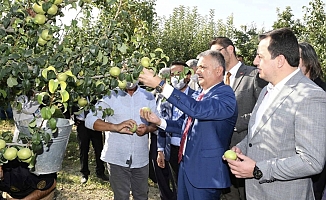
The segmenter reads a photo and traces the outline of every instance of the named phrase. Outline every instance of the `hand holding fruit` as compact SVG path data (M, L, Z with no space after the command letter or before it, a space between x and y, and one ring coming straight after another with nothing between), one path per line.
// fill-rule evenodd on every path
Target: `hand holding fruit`
M156 124L154 125L159 125L161 124L161 120L155 113L151 112L150 108L149 108L143 107L145 108L140 109L140 116L145 119L149 122Z
M141 124L139 125L138 125L136 133L138 136L142 136L146 134L147 132L148 134L147 127L145 124Z
M114 124L114 129L113 131L126 134L133 134L134 132L133 133L134 125L138 126L137 125L137 124L134 120L130 119L125 121L124 121L119 124Z
M225 150L224 157L227 159L236 160L237 158L237 157L236 153L232 150L227 150L226 152Z
M161 82L161 78L158 76L154 76L154 71L150 70L144 68L142 72L140 73L139 77L139 81L143 83L144 85L149 87L154 88Z

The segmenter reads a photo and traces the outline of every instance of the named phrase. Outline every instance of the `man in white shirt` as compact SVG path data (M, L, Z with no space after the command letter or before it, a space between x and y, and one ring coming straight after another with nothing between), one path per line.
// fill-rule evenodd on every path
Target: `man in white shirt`
M290 29L284 28L274 30L259 36L260 40L254 64L258 67L260 77L270 83L262 90L249 122L248 133L245 139L232 148L237 154L238 160L226 159L233 174L238 178L246 178L246 199L267 199L271 200L288 199L314 199L312 183L310 176L321 172L324 166L326 155L325 145L326 141L326 127L325 123L326 113L326 93L312 81L303 74L298 67L300 58L298 42L295 35Z

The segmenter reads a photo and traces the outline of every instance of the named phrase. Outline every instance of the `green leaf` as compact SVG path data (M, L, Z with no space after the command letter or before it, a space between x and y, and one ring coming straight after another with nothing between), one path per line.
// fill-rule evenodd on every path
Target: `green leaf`
M128 46L127 45L123 43L124 44L118 44L118 49L120 52L124 54L127 53Z
M61 90L65 90L67 86L67 83L63 81L61 81L59 82Z
M8 87L12 87L18 85L17 78L13 77L10 75L11 76L7 79L7 83Z
M45 105L43 102L44 96L47 96L45 95L49 96L50 95L46 92L42 92L37 95L37 100L39 104L41 104Z
M102 61L103 55L102 51L100 49L99 52L97 56L97 59L100 63Z
M48 144L51 139L51 135L49 133L45 133L43 136L43 139L46 144ZM52 117L52 119L53 119L53 118Z
M57 125L56 119L52 118L49 120L48 119L48 124L50 129L52 130L56 129Z
M34 119L29 123L29 127L34 128L32 127L36 127L36 119Z
M104 55L102 65L106 65L108 62L108 58L109 57L105 56Z
M159 51L163 53L163 50L161 48L157 48L154 50L155 52Z
M52 116L55 112L57 108L56 106L52 105L50 109L50 110L52 114Z
M41 73L44 78L47 79L47 74L48 70L47 69L43 69Z
M47 120L51 118L52 114L50 108L48 107L43 107L41 110L41 116L42 118Z
M24 57L26 58L31 56L33 53L33 49L29 49L31 50L26 50L24 53Z
M150 53L150 57L153 58L157 57L156 56L154 53ZM151 61L152 61L152 60L151 59Z
M69 99L69 93L65 90L61 90L60 92L62 100L61 98L61 101L62 103L67 102Z
M58 85L58 81L53 79L52 78L49 82L48 86L49 90L52 94L55 93L56 89L57 91Z
M14 54L11 54L7 57L10 59L14 60L18 60L20 57L21 56L17 53L12 53Z
M99 47L94 45L92 45L88 48L90 49L90 53L94 56L97 56L98 55Z
M6 91L5 91L1 89L0 88L0 92L5 99L7 96L7 95Z

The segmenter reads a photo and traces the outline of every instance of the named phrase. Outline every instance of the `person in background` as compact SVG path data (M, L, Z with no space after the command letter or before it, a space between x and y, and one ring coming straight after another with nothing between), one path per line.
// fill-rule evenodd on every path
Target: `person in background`
M326 89L326 83L322 80L323 74L319 60L317 55L314 49L310 44L305 42L300 42L299 45L300 57L300 61L299 66L303 74L305 75L314 82L325 91ZM325 186L326 182L326 169L324 165L323 171L319 174L312 176L313 186L315 199L317 200L321 200L322 199Z
M8 106L6 108L0 107L0 119L2 120L6 120L13 119L13 112L10 104L8 104Z
M198 60L196 59L191 59L186 62L187 67L188 66L192 69L194 73L192 75L190 79L190 82L188 84L190 88L196 91L201 88L200 87L200 86L198 82L198 75L195 73L197 69Z
M226 64L226 74L224 77L224 82L230 85L234 92L237 101L238 109L238 116L237 120L231 140L230 147L232 147L238 143L247 135L248 131L248 125L251 113L255 105L259 95L262 89L267 83L259 78L258 70L256 67L248 66L239 61L235 51L235 47L233 43L229 38L225 37L215 37L210 43L210 50L219 50L224 57ZM244 179L238 179L230 172L232 186L224 190L221 199L230 200L246 200L245 196ZM259 84L263 82L263 84Z
M102 99L96 104L96 112L90 112L86 117L85 122L85 126L90 129L100 131L105 131L105 144L101 156L101 160L105 161L108 165L110 182L114 195L114 199L118 200L122 199L125 200L130 198L130 189L134 200L144 200L148 199L148 191L149 163L148 148L149 144L148 133L153 132L157 130L156 126L149 123L144 119L140 117L139 110L147 106L153 113L158 114L156 107L155 99L153 94L138 86L138 82L130 83L129 81L125 90L118 89ZM108 108L113 109L115 113L111 116L107 116L103 117L103 110Z
M79 146L79 154L80 164L81 168L80 171L82 175L81 179L81 183L84 184L87 182L90 174L89 165L89 154L90 142L92 142L92 145L94 150L96 166L96 176L104 181L109 181L109 179L105 174L105 169L104 162L100 159L102 148L103 150L103 136L101 131L96 131L89 129L85 127L85 110L78 115L74 115L74 120L77 127L77 138Z
M1 200L3 196L6 200L12 199L41 200L54 200L54 193L56 186L57 173L44 174L42 175L36 175L31 172L28 167L28 163L21 162L16 159L13 160L0 166L0 191L5 192L5 194L1 195L0 198Z
M244 59L242 55L238 54L237 56L237 60L241 62L242 63L244 63Z
M303 74L298 67L300 58L298 41L294 33L289 28L281 28L259 35L259 43L254 63L258 67L260 77L270 83L262 91L253 110L249 123L247 137L231 149L236 152L238 158L234 160L224 158L228 163L232 173L238 178L246 178L246 199L266 199L271 200L292 199L314 200L313 185L310 176L320 173L324 167L326 156L325 144L326 140L326 93L312 81Z
M157 163L158 167L156 171L161 197L162 200L177 200L177 180L179 168L178 159L178 155L180 144L181 136L180 132L174 133L169 133L159 130L157 144L157 150L158 154L157 159ZM170 79L171 85L175 88L190 96L195 92L188 85L191 74L190 72L183 78L180 77L180 75L184 70L185 67L188 67L185 62L175 61L171 63L170 70ZM177 120L182 116L184 120L184 113L167 101L159 103L158 111L164 119L171 120ZM172 188L171 190L170 183L172 183Z
M222 189L230 186L230 181L227 164L222 161L222 156L227 148L233 132L237 116L237 106L234 93L230 86L225 85L223 81L223 77L225 70L225 62L222 54L217 51L209 50L199 54L198 67L196 72L199 78L199 83L202 89L195 92L190 96L174 88L159 77L154 75L153 71L143 69L144 73L140 74L139 79L143 84L149 87L154 88L170 102L170 103L188 116L184 119L180 119L176 121L163 119L152 113L142 110L140 115L148 121L153 123L166 132L178 132L182 134L182 138L180 144L180 149L178 153L179 170L178 181L178 200L197 199L219 199Z

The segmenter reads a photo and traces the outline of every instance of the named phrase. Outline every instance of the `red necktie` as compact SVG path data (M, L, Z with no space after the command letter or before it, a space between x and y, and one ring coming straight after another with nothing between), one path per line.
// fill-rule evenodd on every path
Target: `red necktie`
M187 120L183 134L181 139L180 146L178 154L178 163L180 163L182 159L183 151L184 149L185 141L187 137L188 132L192 123L192 117L189 116ZM197 101L200 101L204 95L204 93L202 93L198 96Z

